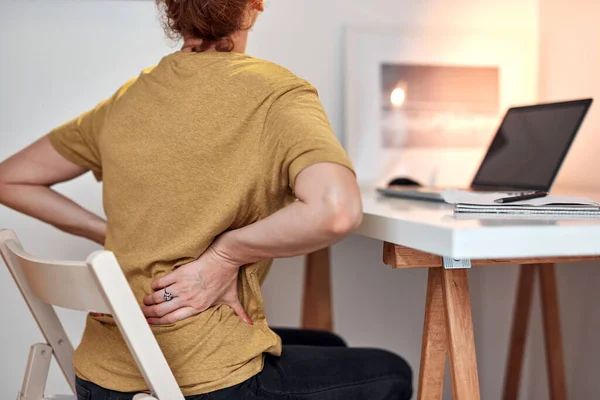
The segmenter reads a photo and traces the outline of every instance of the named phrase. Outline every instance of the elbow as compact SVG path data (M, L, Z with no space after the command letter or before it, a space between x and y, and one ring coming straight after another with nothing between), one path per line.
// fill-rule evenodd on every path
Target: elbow
M7 161L1 161L0 159L0 187L5 187L12 183L14 183L10 176L11 173L8 164L7 166Z
M360 197L352 199L348 199L332 206L324 224L327 231L333 238L341 239L351 233L359 227L362 222L363 215Z
M4 198L6 193L7 193L9 188L5 184L0 181L0 205L5 205L5 201Z
M4 170L3 165L3 163L0 163L0 186L5 185L7 185L9 182L7 174Z
M7 174L5 174L2 167L3 165L4 164L0 163L0 204L3 204L2 198L5 197L2 195L7 193L9 189L9 183L10 183L8 179Z

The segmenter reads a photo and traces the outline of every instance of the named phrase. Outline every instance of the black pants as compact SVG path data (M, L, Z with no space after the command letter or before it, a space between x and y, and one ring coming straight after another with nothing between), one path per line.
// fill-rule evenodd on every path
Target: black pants
M188 400L271 400L288 399L305 400L409 400L412 395L412 373L410 367L402 358L384 350L347 348L343 340L337 336L326 332L288 329L274 329L281 337L284 344L281 357L267 356L264 368L262 372L239 385L207 394L187 397ZM131 400L134 394L122 393L108 390L77 378L77 390L78 400Z

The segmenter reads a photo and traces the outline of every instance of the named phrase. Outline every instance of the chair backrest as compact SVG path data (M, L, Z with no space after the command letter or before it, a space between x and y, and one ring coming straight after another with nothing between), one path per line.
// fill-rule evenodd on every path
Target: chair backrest
M72 389L75 390L75 374L72 364L73 348L54 310L52 305L70 309L111 314L115 320L138 366L152 393L162 400L184 400L183 395L161 351L126 279L113 253L104 251L96 252L89 256L86 262L74 262L46 260L29 255L23 249L14 232L3 229L0 233L0 253L27 303L38 325L43 333Z

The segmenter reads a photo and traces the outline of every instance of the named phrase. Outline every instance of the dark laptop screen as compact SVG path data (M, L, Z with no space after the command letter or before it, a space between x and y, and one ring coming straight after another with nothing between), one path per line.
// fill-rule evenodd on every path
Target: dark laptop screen
M549 190L591 104L592 100L577 101L513 108L509 110L487 153L473 182L473 187L495 187L509 189Z

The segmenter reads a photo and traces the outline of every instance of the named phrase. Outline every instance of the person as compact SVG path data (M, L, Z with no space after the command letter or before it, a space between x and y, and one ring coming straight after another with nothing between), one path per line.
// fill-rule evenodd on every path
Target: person
M93 240L114 252L183 392L188 399L409 399L412 394L411 367L400 357L384 350L326 346L282 345L281 339L267 324L260 288L274 258L302 255L336 243L360 225L362 215L360 195L350 161L334 135L314 87L278 65L245 54L248 32L264 9L263 0L158 0L168 34L183 37L183 48L163 58L157 66L146 70L90 111L57 128L0 165L0 202L70 233ZM149 390L110 315L88 315L84 334L74 356L78 399L132 399L133 393ZM90 170L103 184L103 199L106 221L52 190L51 186L80 176Z

